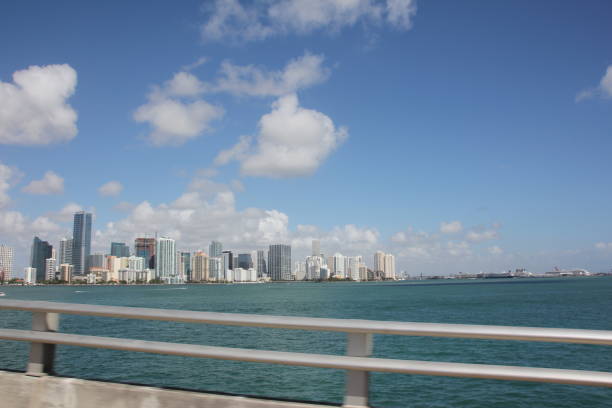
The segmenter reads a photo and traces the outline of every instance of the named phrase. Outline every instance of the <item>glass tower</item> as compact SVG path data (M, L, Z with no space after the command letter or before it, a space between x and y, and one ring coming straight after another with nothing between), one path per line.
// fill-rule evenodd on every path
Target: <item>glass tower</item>
M270 245L268 253L268 274L272 280L291 280L291 245L277 244L275 245Z
M87 260L91 250L91 238L92 218L92 214L81 211L74 214L73 233L73 241L72 260L74 267L73 271L74 275L82 275L87 273Z

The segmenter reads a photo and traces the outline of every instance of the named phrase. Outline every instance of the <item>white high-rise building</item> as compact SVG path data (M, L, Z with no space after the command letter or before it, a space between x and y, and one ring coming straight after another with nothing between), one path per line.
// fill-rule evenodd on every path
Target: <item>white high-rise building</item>
M346 277L345 272L345 258L342 254L338 253L335 253L332 258L333 262L332 273L332 275L336 278L342 279Z
M157 238L156 249L156 260L155 264L156 278L160 279L167 283L179 283L176 273L176 244L174 239L163 237Z
M356 256L354 257L347 257L347 263L346 261L347 266L346 277L352 280L356 281L360 281L361 277L359 271L362 264L362 256Z
M4 281L8 281L12 278L13 272L12 267L13 269L13 248L4 245L0 245L0 282Z
M310 256L306 257L305 266L305 278L303 279L310 280L317 280L321 279L321 268L324 267L324 261L322 257L318 256Z
M24 279L26 284L36 284L36 268L29 267L25 267L24 270Z
M385 254L385 264L384 275L385 279L396 279L395 266L395 260L394 255L390 254Z
M375 273L382 275L384 275L385 261L385 253L381 251L377 251L374 255L374 264L373 269Z
M73 239L62 238L60 241L59 254L59 264L72 264Z
M45 260L45 280L51 281L56 279L57 265L56 259L54 258L49 258Z
M202 281L206 281L210 280L210 264L209 257L203 251L199 251L192 255L191 261L192 265L191 266L192 275L191 280L197 282Z
M209 257L209 280L214 281L221 281L224 277L224 273L223 258L219 257Z
M294 280L304 280L306 275L306 266L305 262L300 261L296 261L295 263L293 275L295 276Z
M139 271L143 271L145 268L145 259L141 257L134 256L130 256L128 259L128 264L127 269Z

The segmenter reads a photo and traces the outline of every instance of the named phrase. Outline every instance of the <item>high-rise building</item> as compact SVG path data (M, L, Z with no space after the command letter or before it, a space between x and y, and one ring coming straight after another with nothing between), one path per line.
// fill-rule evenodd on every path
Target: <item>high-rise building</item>
M266 261L265 256L265 251L263 250L258 250L257 253L257 274L258 278L262 278L265 275L267 275Z
M130 256L130 252L129 245L128 247L125 243L119 242L111 242L110 254L113 256L120 257L128 257Z
M178 282L176 274L176 245L174 239L163 237L157 238L156 257L155 264L156 278L160 279L168 283L176 283Z
M222 276L219 276L217 280L224 281L230 281L231 273L230 271L234 269L234 259L232 251L223 251L221 255L222 255L223 264L222 265Z
M337 278L342 279L346 277L345 272L345 256L339 253L335 253L332 258L333 262L332 270L332 276L336 277Z
M155 269L156 243L155 238L135 238L135 254L137 257L141 257L145 259L146 268Z
M141 257L134 256L130 256L128 259L128 269L138 271L142 271L149 268L145 265L145 259Z
M300 261L296 261L294 265L293 275L295 280L304 280L306 277L306 262Z
M53 247L47 241L43 241L36 236L33 240L32 249L31 247L30 266L36 269L36 282L43 282L46 278L45 272L46 270L46 259L51 258L52 256L52 251Z
M94 254L90 254L87 259L88 271L92 268L107 268L107 264L106 255L98 253Z
M223 258L219 257L209 257L209 280L220 281L224 279L223 272L224 267L223 266Z
M319 256L310 256L306 257L305 264L305 275L304 279L309 280L319 280L321 275L321 269L324 265L323 264L323 258Z
M74 275L84 275L87 271L87 259L90 254L91 246L92 214L84 211L80 211L74 214L73 233L72 263L74 266Z
M197 282L210 280L209 265L209 259L206 253L199 251L194 254L192 258L191 275L191 280Z
M384 275L385 279L396 279L395 266L395 260L394 255L390 254L385 254L385 264Z
M238 254L238 262L237 266L246 270L253 268L253 261L250 253L243 253L242 254Z
M217 241L212 241L209 246L209 255L211 258L220 257L223 251L223 246L221 242Z
M376 274L385 276L384 275L385 263L385 253L381 251L377 251L374 255L374 261L373 270Z
M57 266L57 262L55 258L49 258L45 260L45 280L50 281L55 280L56 278Z
M314 256L319 256L321 255L320 244L320 240L312 240L312 251L311 255Z
M59 279L68 283L72 283L73 265L67 264L60 264L59 267Z
M24 270L24 279L26 284L35 284L36 282L36 269L31 267L25 267Z
M291 280L292 273L291 246L283 244L269 245L268 256L268 274L272 280Z
M189 252L182 252L180 253L181 261L182 271L180 271L184 278L184 280L188 281L191 280L192 270L191 257L191 253Z
M12 272L13 264L13 248L4 245L0 245L0 282L4 281L8 281L12 278L13 270Z
M60 240L59 255L59 260L60 264L72 264L73 238L63 238Z

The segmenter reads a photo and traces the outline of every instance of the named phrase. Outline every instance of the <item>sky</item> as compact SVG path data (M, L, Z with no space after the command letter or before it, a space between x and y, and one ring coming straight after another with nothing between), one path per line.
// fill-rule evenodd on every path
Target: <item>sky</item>
M135 236L163 235L176 239L179 250L206 250L213 239L236 251L261 249L272 243L291 243L294 262L309 254L312 239L320 239L324 254L363 255L369 267L376 249L395 254L398 270L415 275L491 272L522 268L541 273L555 268L585 268L597 273L612 269L612 23L612 4L608 1L568 1L304 0L137 2L24 1L4 5L0 24L0 243L14 247L16 275L27 265L34 234L58 246L59 238L71 236L72 214L81 209L94 212L93 252L108 252L112 241L133 243Z

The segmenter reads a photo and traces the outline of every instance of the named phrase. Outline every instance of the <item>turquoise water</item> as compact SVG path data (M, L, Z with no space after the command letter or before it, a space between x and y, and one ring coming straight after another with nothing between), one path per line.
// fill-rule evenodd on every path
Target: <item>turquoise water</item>
M207 311L384 320L579 328L612 330L612 277L584 278L466 281L432 281L385 283L284 283L249 285L222 285L91 287L2 287L8 298ZM345 376L338 370L277 366L58 346L56 370L60 375L280 398L341 403ZM371 378L371 400L374 407L612 407L612 390L606 388L374 373ZM374 353L377 357L456 362L516 365L604 371L612 372L612 348L603 346L524 342L425 338L375 335ZM60 331L74 333L185 343L329 354L344 354L345 334L128 320L62 315ZM21 343L0 341L0 369L25 370L28 347ZM23 312L0 311L0 328L30 328L30 314Z

